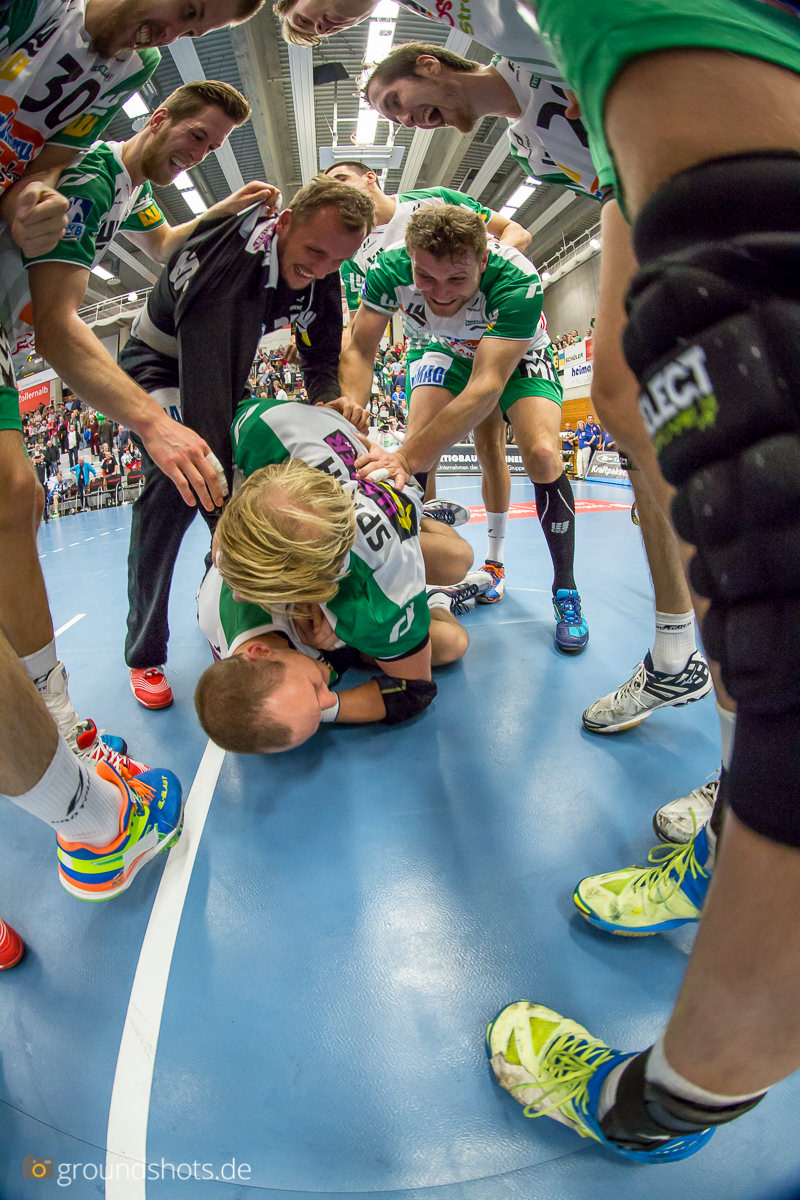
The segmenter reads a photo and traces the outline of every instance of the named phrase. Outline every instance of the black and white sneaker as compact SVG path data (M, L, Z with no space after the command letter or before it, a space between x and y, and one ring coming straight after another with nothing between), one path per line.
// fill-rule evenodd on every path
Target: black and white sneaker
M662 842L684 845L692 841L695 836L709 821L715 805L720 784L721 773L718 772L715 777L699 787L692 790L688 796L682 797L663 806L656 811L653 817L653 828L656 835Z
M452 527L460 526L469 522L471 514L467 508L455 502L436 498L425 503L423 509L423 516L440 522Z
M469 607L468 602L483 594L490 584L490 580L486 573L481 571L473 571L457 584L446 586L429 585L426 590L429 608L448 607L453 614L457 616L465 615Z
M701 699L711 691L713 686L707 663L697 650L691 655L682 671L676 674L663 673L654 669L649 650L644 660L637 665L632 676L615 691L597 700L583 712L583 726L589 731L599 733L621 732L637 725L661 708L682 705Z

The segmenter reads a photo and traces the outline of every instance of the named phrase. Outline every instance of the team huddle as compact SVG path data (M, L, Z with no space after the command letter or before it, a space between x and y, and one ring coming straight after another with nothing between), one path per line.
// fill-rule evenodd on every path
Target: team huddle
M249 19L262 0L208 0L198 7L149 0L11 0L0 13L2 287L0 365L1 556L0 660L6 744L0 757L2 795L55 829L60 879L69 894L97 902L122 894L145 864L179 840L183 817L182 785L168 769L152 769L72 707L35 543L44 500L24 451L13 357L33 329L38 349L77 395L134 431L145 485L132 510L125 657L134 696L147 709L169 707L167 601L181 540L199 510L208 526L210 554L198 594L198 617L214 659L195 686L196 713L208 737L232 753L270 754L299 748L325 724L424 722L437 693L434 671L468 654L467 604L502 601L510 483L504 445L510 425L529 479L552 568L553 644L563 656L585 652L590 630L575 576L576 504L561 456L562 397L527 229L466 195L442 186L390 195L356 154L309 180L286 202L269 182L253 180L195 220L170 226L151 191L221 146L251 116L248 100L232 86L208 80L179 86L127 141L102 140L113 114L157 69L160 45ZM583 728L599 736L624 732L660 709L716 695L723 757L718 779L655 814L661 846L649 864L584 878L573 890L577 909L597 930L634 937L701 922L676 1012L658 1042L639 1054L614 1050L576 1022L527 999L507 1005L490 1024L486 1044L496 1080L532 1117L544 1113L619 1154L642 1163L685 1159L800 1065L795 978L800 951L792 901L800 901L800 829L794 779L800 757L798 489L800 450L796 196L800 185L800 25L794 0L616 0L599 8L585 0L490 0L468 12L467 32L496 55L488 66L423 41L397 47L368 72L363 98L387 120L413 128L471 130L487 115L507 119L510 152L528 173L596 200L604 230L592 404L627 459L654 584L656 637L629 680L585 709ZM163 268L116 363L79 315L91 270L120 229ZM392 317L400 317L406 343L409 420L404 442L391 453L364 437L376 353ZM456 530L469 513L435 496L440 456L472 432L488 524L483 564ZM370 17L377 0L277 0L273 8L286 41L308 46ZM263 334L291 324L308 403L253 398L246 385ZM15 965L23 948L0 921L0 966ZM761 921L753 922L741 879L758 884ZM442 21L434 0L400 0L418 14ZM695 611L702 624L708 662L695 642ZM342 677L353 667L369 677L352 687Z

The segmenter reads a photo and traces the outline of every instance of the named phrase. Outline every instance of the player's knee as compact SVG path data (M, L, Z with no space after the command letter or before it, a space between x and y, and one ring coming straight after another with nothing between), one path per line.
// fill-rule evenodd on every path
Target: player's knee
M0 507L0 528L4 533L19 534L22 529L37 527L44 508L44 490L37 477L30 461L23 453L20 446L18 453L10 453L4 457L2 477L3 503Z
M527 472L534 482L549 482L558 478L563 468L559 445L553 436L543 433L533 438L520 448Z
M743 155L711 161L677 175L651 198L636 224L636 248L642 267L631 288L625 350L641 386L640 408L667 480L678 487L673 509L677 531L697 549L691 570L694 584L712 602L704 627L708 651L720 659L724 683L735 699L764 711L781 712L800 706L800 640L797 633L800 585L796 548L800 522L800 281L791 266L800 252L800 235L790 217L800 185L800 155L787 152Z
M430 635L431 639L432 668L441 667L457 661L464 656L469 645L469 637L465 627L450 614L442 610L433 610Z

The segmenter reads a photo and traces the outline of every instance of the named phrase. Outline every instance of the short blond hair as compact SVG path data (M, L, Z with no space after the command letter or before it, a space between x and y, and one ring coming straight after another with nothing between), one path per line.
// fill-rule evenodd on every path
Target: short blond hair
M374 205L372 199L353 185L340 182L321 172L296 192L288 204L294 226L308 223L321 209L330 208L334 210L341 225L348 232L361 232L364 238L371 232L374 222Z
M354 498L335 478L294 458L282 463L268 465L254 472L228 502L217 527L218 556L217 565L225 582L240 598L264 607L292 602L325 603L337 594L338 580L345 572L356 531Z
M471 252L480 260L486 251L488 243L485 224L481 216L474 211L454 205L443 205L419 209L411 218L406 228L405 243L407 251L424 250L437 259L457 259L466 252Z
M194 701L199 721L206 735L221 748L234 753L271 753L285 750L291 743L291 729L270 716L265 711L267 701L284 682L286 671L284 664L266 658L250 659L241 654L214 662L203 674L196 687Z

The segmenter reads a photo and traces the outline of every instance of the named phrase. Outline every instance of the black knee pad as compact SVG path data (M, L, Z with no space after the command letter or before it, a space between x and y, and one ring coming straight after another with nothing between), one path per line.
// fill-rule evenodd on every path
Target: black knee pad
M641 385L640 406L666 478L678 488L673 512L677 530L698 551L691 567L693 584L713 602L704 629L709 652L720 659L726 686L737 701L760 704L762 711L788 711L800 704L800 650L796 633L800 586L800 239L796 206L800 187L800 155L787 152L740 155L711 161L677 175L649 200L637 222L633 237L641 266L628 297L629 324L624 336L625 354ZM768 641L772 652L761 655Z

